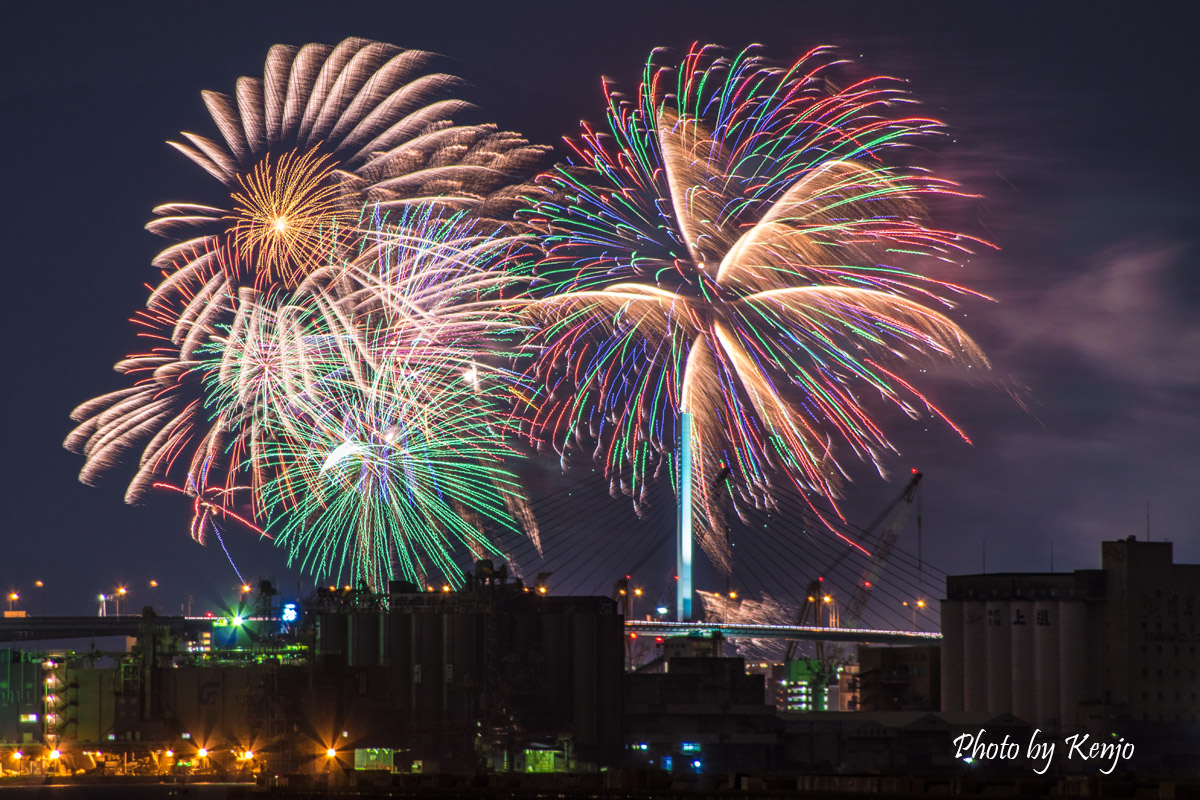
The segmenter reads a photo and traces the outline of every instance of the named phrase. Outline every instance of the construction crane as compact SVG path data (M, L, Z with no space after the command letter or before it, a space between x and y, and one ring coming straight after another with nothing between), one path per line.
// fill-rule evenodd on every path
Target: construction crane
M872 559L867 565L839 619L835 619L826 611L823 624L822 607L831 606L831 597L823 588L824 577L819 577L808 584L804 601L798 611L796 624L848 628L860 627L863 612L869 600L872 588L882 573L906 522L923 474L914 468L909 482L900 494L864 530L864 535L868 537L876 527L882 526ZM824 642L816 642L816 658L832 665L840 659L840 646L835 646L829 654L825 653ZM785 657L787 661L794 660L798 642L794 640L789 642ZM827 568L826 573L832 572L850 551L846 549Z

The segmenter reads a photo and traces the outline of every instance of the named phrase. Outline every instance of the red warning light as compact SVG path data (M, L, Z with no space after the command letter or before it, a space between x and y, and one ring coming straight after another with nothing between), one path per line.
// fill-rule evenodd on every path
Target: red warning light
M818 580L819 582L823 582L824 580L824 578L823 577L819 577Z
M871 583L870 581L866 581L864 584L864 585L866 588L870 588L872 584Z
M656 636L655 638L655 642L658 643L663 643L664 639L662 636Z
M911 468L911 473L913 474L917 474L919 470L918 469L918 468L913 467L915 468Z
M635 633L630 633L630 637L631 639L635 639L637 638L637 634Z

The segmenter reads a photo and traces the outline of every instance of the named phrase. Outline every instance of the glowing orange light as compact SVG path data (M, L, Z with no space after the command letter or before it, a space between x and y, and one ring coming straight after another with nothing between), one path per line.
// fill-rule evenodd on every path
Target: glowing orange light
M312 264L318 263L320 254L329 251L339 192L331 179L332 169L330 159L315 152L300 154L293 152L278 158L268 157L254 167L251 174L239 177L240 191L233 192L234 210L229 219L233 220L234 252L244 255L253 266L260 289L278 282L292 288L304 277Z

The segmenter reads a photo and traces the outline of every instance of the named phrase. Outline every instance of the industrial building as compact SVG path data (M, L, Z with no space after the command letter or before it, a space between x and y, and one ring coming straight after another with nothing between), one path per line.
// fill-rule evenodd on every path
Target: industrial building
M162 773L181 767L230 775L259 773L268 765L273 773L334 773L361 760L377 771L474 772L483 768L593 770L622 758L623 630L615 602L603 597L554 597L526 587L485 565L462 591L425 591L397 582L386 597L351 589L319 591L303 603L214 622L211 635L183 642L146 611L134 646L127 653L38 656L0 650L0 741L11 744L8 761L26 770L103 771L106 758L146 762L129 774Z
M939 711L941 699L941 655L939 646L902 646L876 647L859 645L856 663L847 665L839 677L839 710L871 712L898 711Z
M1195 724L1200 714L1198 671L1197 596L1200 592L1200 565L1173 563L1172 543L1132 538L1101 543L1101 568L1063 573L1004 573L947 577L946 599L942 602L942 709L948 711L1009 712L1042 728L1103 733L1130 732L1150 750L1158 749L1169 767L1170 751L1199 747Z
M625 735L631 763L683 773L709 771L762 771L773 765L779 740L774 706L766 702L763 675L748 674L743 658L699 657L670 657L664 671L627 674Z

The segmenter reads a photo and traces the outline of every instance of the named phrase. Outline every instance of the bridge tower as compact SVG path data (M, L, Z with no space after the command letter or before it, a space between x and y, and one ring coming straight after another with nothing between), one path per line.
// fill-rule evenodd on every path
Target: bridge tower
M693 559L692 500L691 413L681 412L679 416L680 421L678 467L679 489L677 493L676 592L676 620L682 622L692 621L692 563Z

